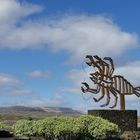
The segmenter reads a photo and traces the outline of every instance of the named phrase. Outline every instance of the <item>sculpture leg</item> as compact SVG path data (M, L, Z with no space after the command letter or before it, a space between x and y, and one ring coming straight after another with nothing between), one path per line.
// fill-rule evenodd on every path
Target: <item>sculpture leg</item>
M92 99L96 102L98 102L104 97L105 93L105 90L103 86L102 89L102 94L98 99L94 98Z
M107 98L106 99L106 103L100 106L103 107L104 107L108 105L110 101L110 97L109 88L107 86L106 90Z
M117 105L118 95L117 97L117 92L112 89L109 91L114 95L115 99L114 105L109 108L115 108Z

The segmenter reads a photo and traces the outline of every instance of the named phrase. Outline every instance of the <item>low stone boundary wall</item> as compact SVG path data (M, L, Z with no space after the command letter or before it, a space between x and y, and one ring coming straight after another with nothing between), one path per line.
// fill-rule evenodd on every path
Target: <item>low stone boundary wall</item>
M117 110L88 110L88 114L91 115L102 117L104 119L110 120L109 121L114 123L118 125L122 132L127 131L137 131L137 110L123 110L125 111Z

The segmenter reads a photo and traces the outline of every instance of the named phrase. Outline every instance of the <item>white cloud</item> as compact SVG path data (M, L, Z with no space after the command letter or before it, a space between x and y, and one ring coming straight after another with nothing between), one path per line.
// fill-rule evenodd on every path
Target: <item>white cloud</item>
M0 95L4 97L6 96L7 97L11 97L9 98L14 97L19 97L17 96L21 97L22 96L23 97L29 95L31 95L33 92L31 90L23 88L23 87L18 86L16 87L1 87L0 91Z
M5 86L9 85L7 86L12 85L16 85L20 83L20 80L19 80L13 76L12 75L4 74L0 74L0 86Z
M33 71L32 71L26 74L29 76L35 78L48 78L50 76L50 72L47 71L35 70Z
M20 3L20 1L18 0L0 0L0 24L3 24L1 23L6 24L7 22L7 24L15 22L18 22L19 19L23 17L26 17L34 13L41 11L43 9L40 6L36 5L29 4L25 3Z
M25 89L21 83L22 83L22 81L12 75L8 74L5 74L1 73L0 76L0 95L5 96L16 96L27 95L32 93L32 91L28 89Z
M54 51L59 51L64 50L70 53L73 60L83 58L86 54L90 54L90 53L94 54L107 55L111 53L113 55L119 54L128 49L132 49L138 45L138 36L134 33L128 33L121 30L118 25L112 22L112 20L106 17L101 16L97 16L91 15L92 16L85 15L69 16L65 16L52 20L47 18L43 20L43 19L38 20L38 19L32 21L31 19L22 20L22 23L20 18L25 18L31 14L34 14L42 10L42 6L34 5L27 3L25 4L15 0L0 0L0 13L1 17L0 22L0 30L1 28L0 37L1 35L0 42L0 48L16 49L31 48L37 48L46 47L46 46L50 48ZM16 25L20 22L20 26ZM8 22L13 21L12 24Z
M9 95L16 96L20 96L23 95L21 96L27 95L29 95L33 92L31 90L22 88L17 88L13 89L13 91L10 91Z
M31 99L28 101L29 100L24 101L26 102L26 105L31 106L33 106L46 107L44 106L49 107L60 107L65 105L65 107L70 106L67 104L69 104L67 100L62 96L57 94L56 94L51 98L45 98ZM20 104L20 105L24 105L25 104Z
M81 88L82 84L81 83L85 81L91 86L94 88L95 87L93 83L89 78L89 74L91 71L89 70L93 70L95 69L90 69L86 68L84 69L79 70L81 69L74 69L70 71L65 75L66 79L71 81L72 82L72 86L74 87L69 86L71 87L67 87L61 88L61 90L59 91L63 92L67 92L77 94L83 93L81 92Z
M46 22L38 23L31 22L23 25L23 26L19 28L15 28L9 35L5 36L5 42L2 41L7 48L15 49L30 48L36 48L42 46L48 45L51 49L57 51L61 50L65 50L73 54L73 58L79 59L80 58L92 52L92 54L97 54L106 55L111 53L114 54L119 54L123 51L129 48L134 48L131 46L136 46L138 43L138 39L136 35L137 34L132 34L121 31L118 26L113 23L108 19L103 17L87 16L77 16L73 17L63 17L63 18L52 21L52 22L48 20Z

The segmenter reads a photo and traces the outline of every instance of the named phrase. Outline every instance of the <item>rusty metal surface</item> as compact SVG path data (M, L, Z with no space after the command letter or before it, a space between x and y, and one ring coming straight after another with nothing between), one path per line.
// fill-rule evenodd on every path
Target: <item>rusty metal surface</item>
M105 106L109 105L110 101L110 94L112 94L113 95L115 99L114 104L109 108L114 108L117 106L118 96L120 96L120 108L121 110L125 110L125 95L130 95L134 94L138 97L140 97L140 85L139 87L135 87L127 80L122 76L120 75L113 75L115 70L113 61L110 57L100 58L99 56L95 55L96 56L87 55L86 58L87 59L86 64L91 67L93 67L97 69L94 73L90 73L90 77L89 77L96 86L96 88L94 89L89 86L86 82L82 82L82 86L81 89L83 93L89 92L95 94L99 94L97 93L101 92L101 96L98 98L93 98L94 101L97 102L104 98L105 94L107 96L105 104L101 105L101 107L105 107Z

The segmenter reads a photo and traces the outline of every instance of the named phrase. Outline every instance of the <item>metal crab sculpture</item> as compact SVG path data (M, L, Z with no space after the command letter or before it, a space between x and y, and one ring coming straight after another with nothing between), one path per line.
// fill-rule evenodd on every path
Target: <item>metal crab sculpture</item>
M109 105L110 101L110 95L111 93L114 97L115 98L114 103L110 108L114 108L117 106L118 96L119 94L120 96L120 108L121 110L125 110L125 95L130 95L134 94L138 97L140 97L140 85L139 87L135 87L121 75L113 75L115 69L114 68L113 60L109 57L107 57L103 58L103 59L96 55L95 56L87 55L86 58L87 59L86 63L88 66L92 66L97 68L97 71L93 72L95 73L90 73L90 78L97 87L95 88L97 89L90 88L90 87L86 82L82 82L83 87L82 85L81 89L83 93L90 92L94 94L98 94L101 90L101 96L97 99L98 98L93 98L94 101L97 102L104 98L105 94L107 96L105 104L101 105L101 107L105 107L105 106Z

